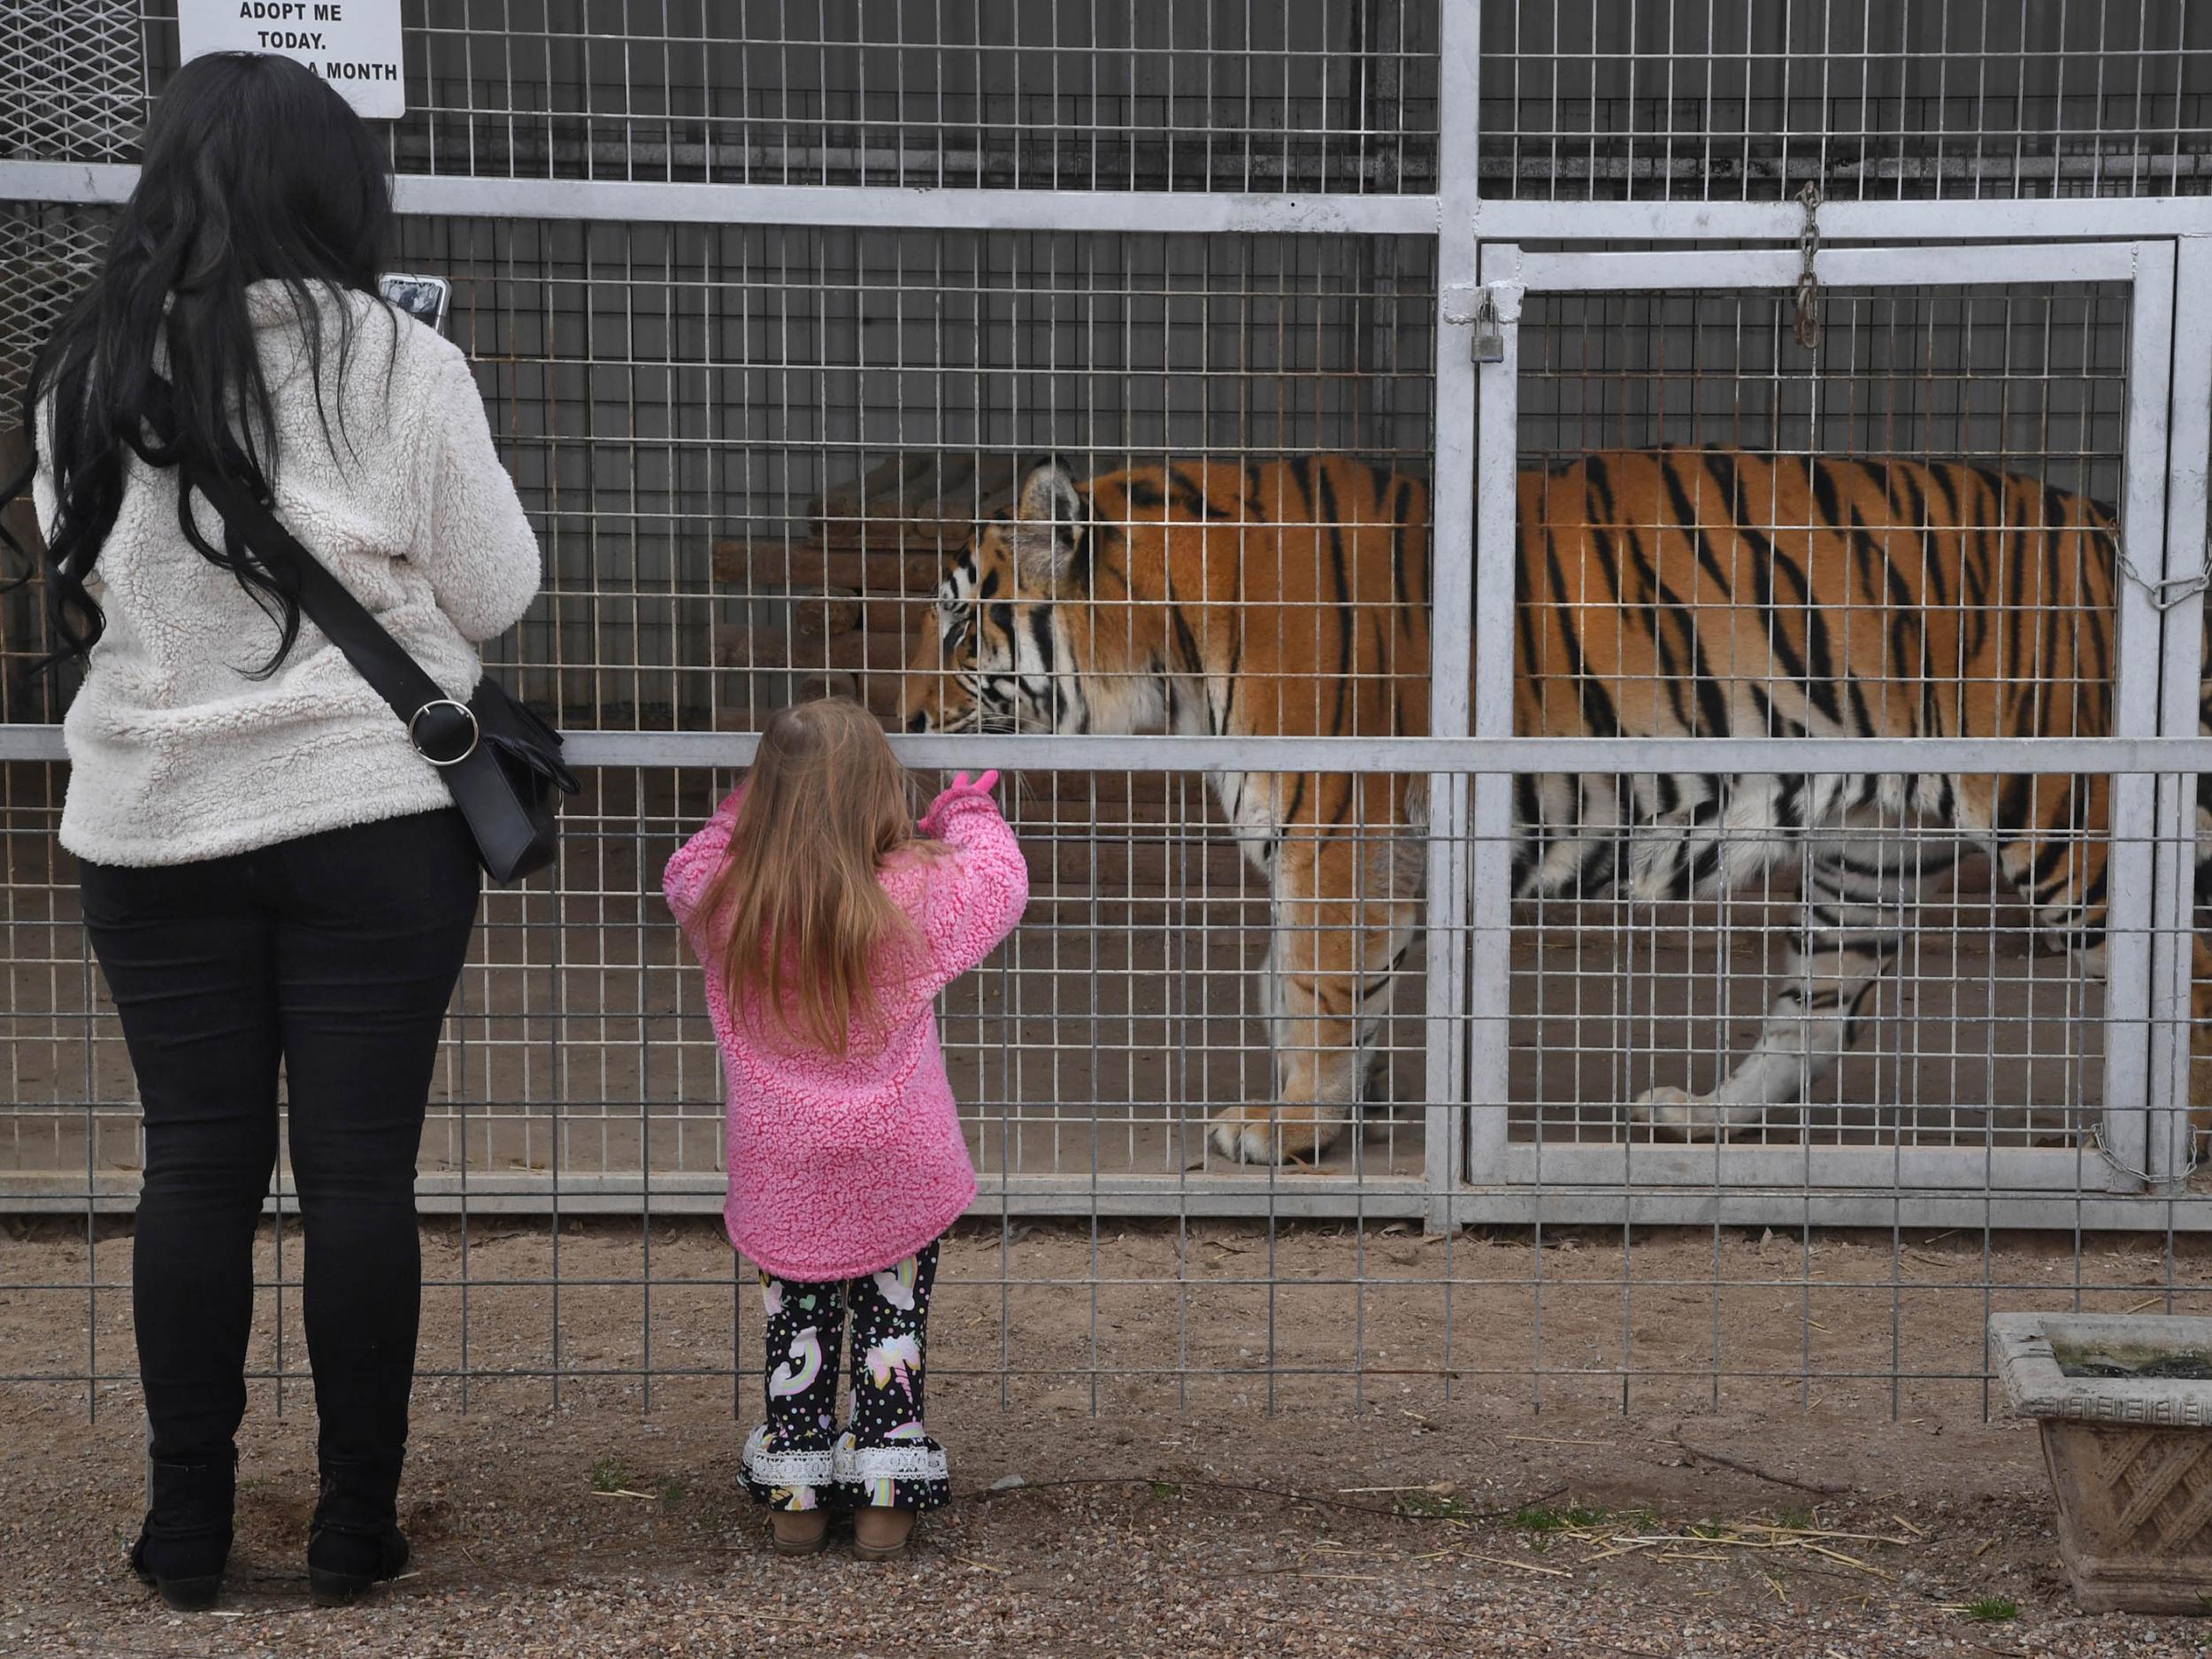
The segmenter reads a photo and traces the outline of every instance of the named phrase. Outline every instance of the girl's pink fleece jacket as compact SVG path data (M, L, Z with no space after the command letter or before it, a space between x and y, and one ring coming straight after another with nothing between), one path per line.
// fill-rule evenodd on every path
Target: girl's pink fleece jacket
M726 855L742 785L668 864L663 883L668 901L706 975L708 1005L727 1077L727 1232L734 1246L757 1264L785 1281L819 1282L858 1278L894 1265L935 1240L964 1211L978 1189L939 1047L934 1000L940 989L984 960L1019 921L1028 897L1027 870L1011 833L989 795L960 789L940 795L918 828L950 850L897 854L879 873L879 883L915 923L920 947L887 964L875 983L883 1020L875 1034L855 1024L847 1056L778 1048L772 1027L735 1018L719 966L720 951L698 904Z

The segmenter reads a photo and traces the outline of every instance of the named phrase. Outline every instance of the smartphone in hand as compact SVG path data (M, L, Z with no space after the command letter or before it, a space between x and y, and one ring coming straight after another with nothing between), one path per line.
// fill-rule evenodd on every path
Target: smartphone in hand
M378 280L380 296L433 329L442 331L450 297L450 286L446 279L435 275L410 273L386 273Z

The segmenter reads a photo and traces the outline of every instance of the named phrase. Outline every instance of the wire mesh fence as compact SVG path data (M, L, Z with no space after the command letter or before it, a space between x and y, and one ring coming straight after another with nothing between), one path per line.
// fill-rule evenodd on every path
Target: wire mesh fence
M19 0L0 13L0 149L15 157L107 162L134 152L142 123L145 83L140 9L129 0Z
M1375 1090L1318 1155L1273 1165L1229 1160L1210 1141L1221 1114L1271 1109L1279 1056L1263 1032L1254 919L1147 926L1177 901L1107 907L1056 864L1044 791L1015 791L1041 900L1001 959L949 1000L944 1041L985 1194L948 1253L943 1373L990 1379L1007 1396L1113 1409L1450 1399L1460 1389L1647 1406L1821 1399L1879 1409L1968 1409L1985 1399L1978 1314L1992 1306L2198 1306L2203 1203L2191 1186L2135 1197L2114 1150L2163 1133L2154 1113L2099 1102L2078 1078L2036 1107L2001 1093L1930 1128L1878 1080L1932 1023L1911 1002L1958 956L1948 913L1921 917L1892 966L1906 1006L1862 1013L1858 1044L1830 1096L1768 1111L1725 1141L1685 1146L1636 1104L1634 1064L1658 1052L1727 1053L1725 1010L1690 1006L1640 1018L1592 1005L1647 963L1710 986L1705 958L1815 924L1816 895L1743 901L1694 931L1516 916L1512 955L1600 963L1566 1006L1515 1004L1502 1155L1428 1177L1417 1082L1427 987L1409 973L1405 1009L1369 1056L1414 1083L1415 1110ZM572 828L557 891L492 896L453 1012L421 1156L431 1268L426 1386L433 1398L527 1388L571 1405L710 1395L752 1378L750 1285L709 1218L720 1204L718 1087L695 982L653 894L657 863L724 780L700 772L602 771ZM127 1212L138 1148L120 1035L71 920L72 890L27 801L20 766L12 833L6 1199L10 1381L100 1403L129 1396ZM278 1389L303 1384L295 1225L283 1175L262 1247L257 1375ZM1985 983L1990 1031L2032 1021L2037 977L2019 949ZM1548 1102L1540 1068L1556 1060L1598 1070L1563 1116ZM1974 1170L1943 1195L1909 1154L1935 1141ZM1068 964L1067 904L1096 918ZM2159 1022L2135 1018L2107 1040L2151 1041ZM2011 1221L2058 1231L2050 1247L2002 1230ZM1454 1225L1424 1229L1440 1197Z
M30 449L20 416L23 393L33 356L94 270L105 242L107 214L104 211L36 203L0 202L0 479L13 480ZM51 719L60 709L52 682L33 683L29 672L42 655L35 592L11 580L0 595L0 720ZM19 547L35 545L27 501L0 509L0 526L14 535Z
M836 684L888 705L918 610L934 598L945 557L1012 497L1018 473L1050 454L1087 472L1183 459L1240 464L1248 454L1348 450L1425 468L1434 281L1427 249L1402 239L956 234L437 219L410 222L403 256L454 280L452 334L483 365L496 425L547 547L549 595L517 636L512 659L531 688L578 726L652 729L749 727L801 688Z
M2140 1106L2107 1108L2099 1059L2108 1041L2147 1041L2154 1022L2139 1011L2102 1021L2097 945L2065 955L2026 901L1956 877L1990 847L1890 789L1851 823L1794 838L1745 823L1718 829L1723 865L1751 854L1749 879L1702 902L1663 899L1633 880L1581 900L1534 895L1512 918L1509 1141L1530 1148L1670 1146L1686 1134L1648 1100L1655 1081L1713 1085L1800 1001L1792 1082L1693 1138L1727 1141L1686 1156L1694 1185L1724 1180L1737 1149L1790 1147L1793 1183L1916 1189L1911 1164L1839 1163L1830 1182L1821 1148L2056 1149L2074 1163L2145 1133ZM1198 778L1183 772L1022 773L1011 816L1030 853L1036 896L1025 924L991 968L948 995L943 1036L987 1193L1018 1210L1416 1216L1499 1170L1430 1171L1423 1064L1432 1024L1463 1030L1471 1015L1439 1008L1412 952L1375 975L1373 1010L1361 1021L1281 1018L1285 958L1349 965L1376 926L1355 906L1287 925ZM602 767L574 813L557 890L493 893L454 1008L422 1154L423 1199L432 1209L718 1210L721 1086L695 978L657 895L658 868L729 780L709 771ZM50 843L59 789L47 769L11 768L10 1067L2 1191L28 1210L127 1209L140 1161L134 1089L115 1020L74 923L73 875ZM1909 870L1916 882L1865 900L1864 956L1841 969L1816 946L1838 908L1818 860L1862 870ZM1302 1066L1358 1065L1334 1106L1300 1116L1285 1103ZM2048 836L2058 856L2101 876L2109 845L2100 833L2061 827ZM1402 832L1358 815L1312 836L1366 854ZM1162 804L1152 822L1116 821L1107 781ZM1589 826L1626 864L1648 829ZM1812 777L1783 785L1847 799L1862 780ZM1110 810L1069 829L1067 796ZM1663 773L1621 777L1624 795L1649 796ZM1281 1116L1276 1147L1235 1138ZM2109 788L2101 777L2047 780L2085 794ZM1953 777L1964 793L2027 781ZM1342 785L1350 774L1298 773L1317 790Z
M1109 191L1395 193L1431 188L1436 171L1437 6L1430 0L1314 0L1287 7L1200 0L1158 7L1130 0L933 0L928 6L858 0L403 0L410 111L390 129L395 168L420 175L806 186ZM148 0L142 45L157 93L176 61L175 0Z
M1600 715L1622 730L2062 734L2114 730L2112 593L2129 365L2129 290L2120 286L1821 290L1817 350L1798 342L1790 294L1623 292L1532 295L1520 321L1521 462L1558 479L1522 511L1565 547L1554 576L1525 572L1523 606L1545 595L1578 604L1582 657L1617 664L1620 699L1665 703L1659 713ZM1732 1092L1751 1106L1778 1086L1738 1068L1776 1034L1763 985L1843 998L1855 1041L1831 1068L1778 1082L1832 1140L1900 1145L2034 1143L2102 1093L2101 987L2042 946L2013 872L1968 822L1902 833L1914 809L1900 800L1812 810L1837 835L1776 900L1759 873L1716 906L1667 894L1664 873L1642 879L1664 902L1628 927L1631 881L1590 897L1540 892L1540 943L1516 960L1517 996L1545 1033L1525 1049L1542 1124L1574 1140L1587 1102L1655 1087L1699 1099ZM1581 794L1577 807L1648 819L1655 838L1625 856L1651 872L1677 852L1659 827L1743 802L1639 780L1625 808ZM1740 620L1761 607L1772 618L1758 709L1743 710L1721 660L1742 647ZM1570 670L1534 680L1527 725L1551 731L1587 718L1586 685ZM2081 538L2046 538L2044 489L2077 501L2094 527ZM1832 959L1793 910L1816 902L1851 914L1831 927ZM1524 791L1522 817L1563 817L1556 787ZM1681 452L1655 469L1636 461L1665 444L1717 446L1724 462ZM1715 1048L1683 1023L1700 1010L1735 1033ZM1749 570L1734 555L1747 519L1763 542ZM1721 846L1713 864L1763 866L1764 855ZM1624 945L1609 951L1587 941L1610 930ZM1680 526L1708 539L1692 559ZM1595 544L1617 538L1618 566Z
M2212 150L2212 40L2185 4L2022 7L1994 0L1870 4L1844 0L1775 6L1739 0L1640 0L1623 5L1563 0L1513 0L1482 8L1484 194L1552 199L1786 200L1810 180L1830 199L1896 200L2202 194Z
M971 188L1400 193L1434 189L1438 175L1438 7L1415 0L1325 0L1263 9L1221 0L1151 7L1086 0L894 4L631 0L587 8L580 0L408 0L410 115L392 131L395 165L429 175ZM1829 0L1776 8L1739 0L1517 0L1481 12L1481 184L1486 195L1555 199L1786 200L1810 179L1832 199L1949 199L2201 194L2212 150L2212 49L2182 0L2136 6L2014 7L1995 0ZM26 7L23 65L70 63L72 83L24 100L28 155L111 154L122 142L142 53L157 87L174 59L173 4L151 0L141 30L128 5ZM94 100L78 64L94 59L116 66L119 89ZM51 131L55 89L87 100L67 131Z
M633 1402L750 1382L749 1303L719 1242L722 1078L657 873L729 784L770 709L828 691L866 700L919 769L999 764L1033 877L1028 920L940 1014L982 1198L947 1253L936 1369L1080 1405L1188 1408L1455 1398L1466 1387L1646 1405L1815 1398L1894 1411L1986 1405L1981 1315L2000 1306L2198 1306L2196 808L2197 687L2212 334L2180 304L2212 221L2172 218L2204 188L2212 80L2186 8L1504 4L1470 15L1399 0L1156 5L408 3L409 116L390 129L402 187L500 184L483 211L426 196L403 214L396 264L453 281L451 319L548 557L546 595L496 652L511 682L572 729L587 776L553 879L491 894L450 1019L419 1166L431 1255L426 1388ZM130 1068L75 918L53 733L19 726L2 763L8 956L0 1206L27 1218L0 1251L12 1376L96 1404L129 1390L126 1237L140 1153ZM96 255L110 201L35 165L136 153L109 81L157 92L175 63L173 6L154 0L87 57L88 12L18 8L65 82L16 122L15 156L58 197L0 204L0 396ZM2037 247L1913 246L1863 216L1841 247L1723 243L1708 204L1787 202L1807 180L1852 208L1972 198L2149 197L2139 217L2065 219ZM258 1375L281 1392L303 1381L295 1230L281 1179L263 1251ZM1289 200L1268 230L1187 227L1136 196ZM1655 204L1635 244L1559 216L1612 200ZM1526 248L1479 230L1489 206L1560 204ZM4 599L8 668L42 649L27 589ZM1318 211L1341 196L1407 214L1356 234ZM665 185L735 188L695 209ZM10 715L52 719L50 687Z

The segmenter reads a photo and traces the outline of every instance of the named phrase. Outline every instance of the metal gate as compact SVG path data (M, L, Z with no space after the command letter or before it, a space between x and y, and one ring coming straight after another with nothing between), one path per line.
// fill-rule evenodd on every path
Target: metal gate
M1515 779L1494 772L1474 780L1470 1181L1492 1195L1476 1214L1535 1214L1509 1194L1540 1195L1548 1219L1636 1219L1892 1225L1901 1215L1940 1225L1970 1215L2004 1223L2074 1225L2084 1197L2130 1193L2183 1178L2190 1167L2185 1018L2191 910L2174 813L2193 810L2193 780L2114 772L2109 933L2101 1010L2070 998L2055 1025L2060 1047L2101 1023L2101 1053L2066 1053L2074 1088L2040 1133L2032 1104L2011 1133L1996 1123L1996 1068L1981 1079L1974 1125L1930 1127L1898 1100L1835 1095L1763 1144L1670 1145L1627 1132L1623 1094L1596 1133L1546 1121L1547 1100L1512 1064L1528 1011L1516 1012L1507 844ZM2198 542L2167 538L2169 467L2189 478L2200 437L2185 427L2170 454L2168 419L2202 395L2174 384L2174 243L2114 242L1630 251L1532 250L1509 241L1483 242L1479 285L1455 296L1459 318L1494 334L1481 373L1473 730L1479 737L1509 739L1513 721L1515 470L1531 453L1521 396L1533 380L1523 337L1551 297L1636 296L1651 305L1713 298L1738 330L1743 301L1778 309L1809 274L1831 339L1905 292L1923 316L1970 296L1999 309L2070 295L2081 330L2083 307L2102 307L2120 342L2105 373L2118 397L2101 405L2102 456L2076 457L2116 495L2122 530L2113 735L2126 739L2193 733L2200 611L2203 565ZM1664 744L1686 771L1806 772L1803 740L1779 737ZM1800 350L1807 407L1770 420L1795 420L1790 454L1861 454L1870 445L1821 442L1820 368ZM1854 772L1927 771L1932 749L1877 739L1860 741ZM1965 769L2034 764L2038 740L1955 743ZM1911 453L1926 440L1901 434L1879 452ZM1940 1202L1944 1194L1978 1195L1967 1208Z

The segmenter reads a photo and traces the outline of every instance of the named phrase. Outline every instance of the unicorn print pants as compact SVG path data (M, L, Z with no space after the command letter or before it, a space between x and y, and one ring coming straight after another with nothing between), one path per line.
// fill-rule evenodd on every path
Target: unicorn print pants
M749 1436L741 1461L746 1485L754 1496L773 1509L799 1512L821 1507L936 1509L950 1500L945 1453L924 1428L926 1317L939 1253L935 1243L889 1269L844 1282L798 1283L760 1275L766 1316L766 1419ZM841 1432L836 1413L837 1372L849 1323L852 1358L849 1417Z

